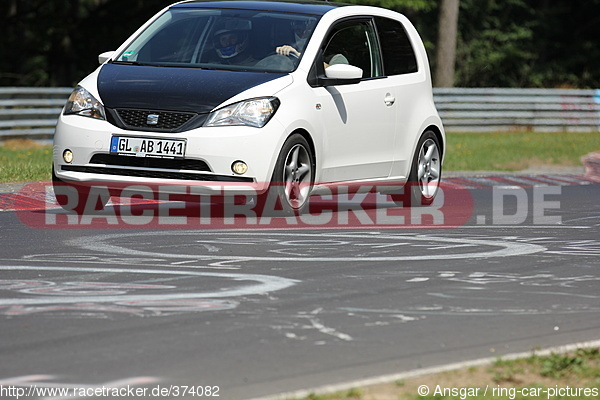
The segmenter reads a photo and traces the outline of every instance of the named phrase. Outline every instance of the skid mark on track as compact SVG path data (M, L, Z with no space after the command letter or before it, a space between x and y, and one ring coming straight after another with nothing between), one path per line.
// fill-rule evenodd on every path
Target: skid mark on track
M37 278L25 278L0 280L0 293L12 293L12 296L4 296L0 298L0 315L8 315L12 316L52 312L77 313L81 315L87 315L96 313L96 317L106 317L107 313L117 313L141 316L169 315L187 312L195 312L234 309L239 303L239 298L244 296L261 295L288 288L299 281L280 277L254 274L223 273L192 271L79 267L17 266L0 266L0 271L19 271L20 276L28 274ZM121 282L75 281L62 282L61 276L57 274L65 272L88 274L93 279L95 274L108 275ZM213 289L204 289L206 282L216 280L219 284ZM143 282L149 278L155 282L168 281L169 285ZM123 283L123 278L131 281ZM176 282L173 278L182 278ZM41 280L38 276L45 276Z
M595 294L594 290L600 283L600 275L591 273L585 274L575 274L571 271L551 273L529 273L476 271L472 272L452 271L401 271L387 275L387 280L397 279L399 287L404 282L403 289L421 288L412 299L413 305L394 308L374 308L358 306L341 307L338 309L354 315L377 315L384 320L389 320L397 316L415 316L423 318L430 316L448 315L459 316L527 315L589 313L600 313L600 294ZM527 295L527 302L520 302L518 298Z
M247 233L223 231L214 232L178 231L169 234L178 237L182 248L193 249L196 253L190 254L160 251L160 245L155 245L153 251L147 250L146 242L152 237L163 236L162 232L127 233L101 235L72 239L67 243L73 246L88 250L116 255L125 255L137 257L176 259L251 261L321 262L408 261L416 261L485 258L529 255L546 251L546 247L538 244L496 239L484 239L465 237L449 237L438 235L393 234L376 232L367 234L363 233L311 233L252 232L252 238L247 238ZM202 244L217 246L229 255L220 255L207 250ZM263 254L273 254L256 256L256 247L265 247ZM132 240L140 237L144 237L144 243ZM187 242L194 242L196 246L184 246ZM444 251L428 251L439 247ZM345 256L334 256L338 252ZM479 250L464 252L465 249Z

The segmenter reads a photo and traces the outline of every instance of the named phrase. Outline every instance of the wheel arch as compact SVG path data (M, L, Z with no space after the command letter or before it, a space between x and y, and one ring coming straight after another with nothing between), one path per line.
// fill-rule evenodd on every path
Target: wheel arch
M444 159L445 151L445 143L444 136L441 131L441 130L438 126L434 125L430 125L425 128L425 129L422 134L423 134L427 131L432 131L435 135L437 138L439 142L441 155L442 157L440 158Z
M309 144L313 159L313 166L312 166L315 173L316 175L317 155L316 147L312 137L308 131L302 128L298 128L296 129L290 133L286 139L286 141L292 136L295 134L298 134L302 136L307 142ZM314 176L313 179L315 178Z

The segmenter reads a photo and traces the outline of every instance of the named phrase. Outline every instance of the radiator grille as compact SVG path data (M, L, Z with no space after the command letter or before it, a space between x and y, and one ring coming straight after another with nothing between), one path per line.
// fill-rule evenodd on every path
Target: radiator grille
M180 170L189 170L209 172L211 171L209 167L204 161L189 159L168 159L145 157L140 157L122 156L106 154L96 154L90 159L90 164L98 164L113 165L146 168L169 169Z
M122 176L146 178L154 178L170 180L187 180L200 181L223 182L253 182L252 178L223 175L217 175L205 173L187 173L174 171L172 172L167 171L145 170L114 168L66 165L62 165L60 170L85 173L111 175L116 176Z

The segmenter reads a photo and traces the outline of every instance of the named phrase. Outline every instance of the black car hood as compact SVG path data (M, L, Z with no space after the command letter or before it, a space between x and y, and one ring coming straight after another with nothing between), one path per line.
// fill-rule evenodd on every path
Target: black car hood
M98 90L103 103L107 108L121 108L167 110L204 114L209 112L224 101L245 90L285 75L281 73L271 73L217 70L208 70L189 68L179 68L109 64L102 65L98 78Z

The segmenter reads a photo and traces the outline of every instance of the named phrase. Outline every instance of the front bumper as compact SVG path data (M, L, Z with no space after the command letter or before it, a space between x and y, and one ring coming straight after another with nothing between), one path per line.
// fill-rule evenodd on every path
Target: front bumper
M242 127L221 127L201 128L179 133L149 132L124 130L116 127L107 122L79 116L69 116L61 115L56 128L53 153L55 174L58 179L68 182L87 184L99 184L110 187L120 187L124 184L139 184L173 186L193 186L206 193L221 193L225 192L242 193L248 190L254 193L260 193L268 189L277 155L286 135L284 127L274 118L264 128ZM111 155L109 149L112 135L165 138L165 136L187 140L185 159L181 160L146 158ZM248 171L243 175L236 175L231 168L232 164L240 160L248 164ZM61 156L67 148L73 153L73 161L67 164Z

